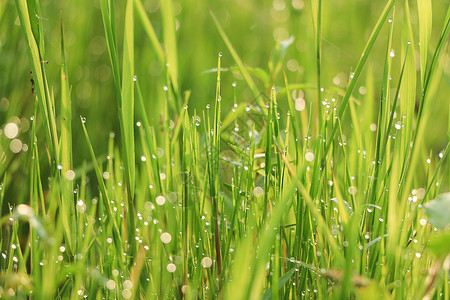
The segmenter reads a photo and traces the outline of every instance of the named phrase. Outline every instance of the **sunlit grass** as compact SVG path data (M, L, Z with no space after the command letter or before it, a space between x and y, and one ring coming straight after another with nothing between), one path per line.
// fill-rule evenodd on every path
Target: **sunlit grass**
M69 72L71 56L67 54L68 29L57 16L47 16L62 23L59 31L47 31L39 1L16 0L16 12L22 31L32 75L33 116L28 120L11 117L2 122L0 186L2 256L0 260L0 298L43 299L288 299L448 299L450 295L448 280L450 255L448 210L450 178L448 161L450 123L432 129L435 98L446 97L439 89L448 76L448 36L450 32L450 8L440 24L434 25L431 1L417 1L417 6L388 0L377 12L366 38L360 38L352 69L338 75L328 74L324 34L328 21L323 15L334 6L321 0L309 3L273 1L271 17L295 21L304 5L309 9L311 61L305 63L304 76L292 54L302 47L293 37L276 38L265 66L249 67L234 31L239 29L227 23L220 11L208 10L208 21L222 49L202 56L217 55L215 65L205 65L203 73L184 74L182 65L188 61L189 51L179 40L179 11L194 9L187 4L162 0L160 8L149 7L148 2L100 0L98 4L103 27L105 60L108 64L112 91L103 93L116 98L113 110L117 133L105 131L101 109L76 115L76 95L70 85L73 77L88 76L89 71ZM184 83L206 75L209 81L202 88L212 91L206 104ZM57 40L61 59L54 75L47 67L48 52L56 45L43 42ZM160 72L155 84L140 64L142 58L154 61ZM427 135L432 130L448 137L436 147ZM448 118L449 107L443 107L439 119ZM1 112L8 112L7 101L0 102ZM149 39L150 47L142 46L143 37ZM24 136L26 121L30 128L29 135Z

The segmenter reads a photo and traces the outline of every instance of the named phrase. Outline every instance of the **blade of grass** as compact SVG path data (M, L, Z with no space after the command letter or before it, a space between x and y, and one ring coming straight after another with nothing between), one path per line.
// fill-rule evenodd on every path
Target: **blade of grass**
M210 14L222 38L231 54L237 65L245 81L250 89L255 100L256 100L257 104L262 111L266 112L264 101L253 80L244 64L234 48L231 42L215 16L210 9Z
M173 10L172 0L160 1L161 12L163 27L163 35L166 54L168 73L170 77L171 84L173 88L175 95L178 101L180 101L179 97L178 76L178 64L176 36L175 23L175 19L174 15ZM178 105L182 105L179 102Z
M338 112L338 118L342 119L346 110L349 100L359 78L361 74L362 70L373 47L381 29L386 21L389 13L395 2L395 0L389 0L385 6L365 46L354 73L352 74L350 82L345 94L341 102ZM337 125L334 125L332 131L329 136L327 145L324 153L328 153L328 151L333 141L337 131L338 127Z
M154 50L161 65L162 66L164 67L166 63L165 62L165 54L163 48L160 43L158 39L152 24L149 18L146 13L145 9L142 4L140 0L136 0L134 1L136 12L137 12L142 23L142 25L144 29L148 36Z
M431 35L432 23L432 0L417 0L418 12L419 24L420 58L421 82L422 89L424 88L427 71L427 61L428 57L429 43Z
M93 148L88 135L85 125L86 120L80 116L83 131L88 147L92 162L94 166L94 169L99 186L102 198L106 209L106 213L110 223L112 221L113 231L114 231L116 240L115 241L116 245L119 245L119 248L122 250L121 257L123 257L123 244L122 244L120 231L116 221L113 215L109 197L106 188L103 178L102 173L98 164Z

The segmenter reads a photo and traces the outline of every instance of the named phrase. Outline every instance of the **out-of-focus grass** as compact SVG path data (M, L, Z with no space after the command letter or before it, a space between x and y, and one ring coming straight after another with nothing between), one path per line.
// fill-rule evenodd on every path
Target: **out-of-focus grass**
M449 59L448 44L450 9L444 0L388 1L208 1L67 1L7 0L0 2L0 197L1 219L0 297L68 298L217 298L235 299L336 298L448 298L448 255L446 222L422 207L434 198L435 211L443 210L449 185Z

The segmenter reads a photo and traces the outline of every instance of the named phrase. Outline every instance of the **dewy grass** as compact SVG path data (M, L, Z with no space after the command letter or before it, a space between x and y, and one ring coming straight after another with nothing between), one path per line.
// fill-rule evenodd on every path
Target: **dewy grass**
M67 54L74 28L62 27L55 37L45 26L56 17L46 15L38 1L16 0L16 11L23 33L28 59L33 75L33 105L28 145L21 148L22 161L11 155L26 122L8 118L0 134L1 181L0 188L1 219L0 298L15 299L260 299L448 299L450 295L448 280L450 255L448 221L444 218L450 182L448 125L439 129L447 139L436 147L428 136L435 98L447 96L440 89L447 71L450 12L434 15L431 1L417 1L419 16L409 1L387 1L379 16L372 16L375 24L366 41L359 35L361 56L352 58L356 68L346 76L329 75L329 12L334 4L323 1L274 1L270 7L272 17L298 27L297 19L310 12L309 27L304 29L307 45L287 36L278 39L267 63L269 71L250 67L243 63L254 53L241 47L233 22L212 7L206 19L216 39L200 50L202 59L211 56L211 45L224 47L216 59L216 77L201 88L212 91L206 108L190 85L204 78L193 71L200 62L188 63L192 54L188 41L181 39L185 19L180 19L183 10L196 11L196 5L162 0L160 9L147 2L100 0L98 12L102 17L103 52L90 43L89 50L97 53L103 68L111 73L109 97L114 98L118 135L103 130L104 119L80 116L77 100L83 94L69 85L86 75L85 88L104 75L96 70L70 72L71 56ZM61 62L55 69L45 63L58 37ZM293 57L305 47L311 49L302 72ZM439 208L439 213L422 209L431 203ZM0 3L0 21L8 19ZM0 99L0 117L5 111L5 101ZM441 28L435 29L434 20L442 20ZM102 97L101 88L90 97ZM449 118L447 106L440 113ZM197 41L194 33L188 32L190 39ZM25 180L15 178L23 172Z

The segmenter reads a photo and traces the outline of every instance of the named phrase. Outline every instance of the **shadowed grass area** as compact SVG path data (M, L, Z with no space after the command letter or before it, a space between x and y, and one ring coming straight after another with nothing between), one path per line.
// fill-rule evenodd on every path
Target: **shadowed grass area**
M1 218L0 297L8 299L265 299L448 299L450 187L449 54L450 8L446 1L300 1L171 1L111 0L68 2L17 0L0 2L0 196Z

